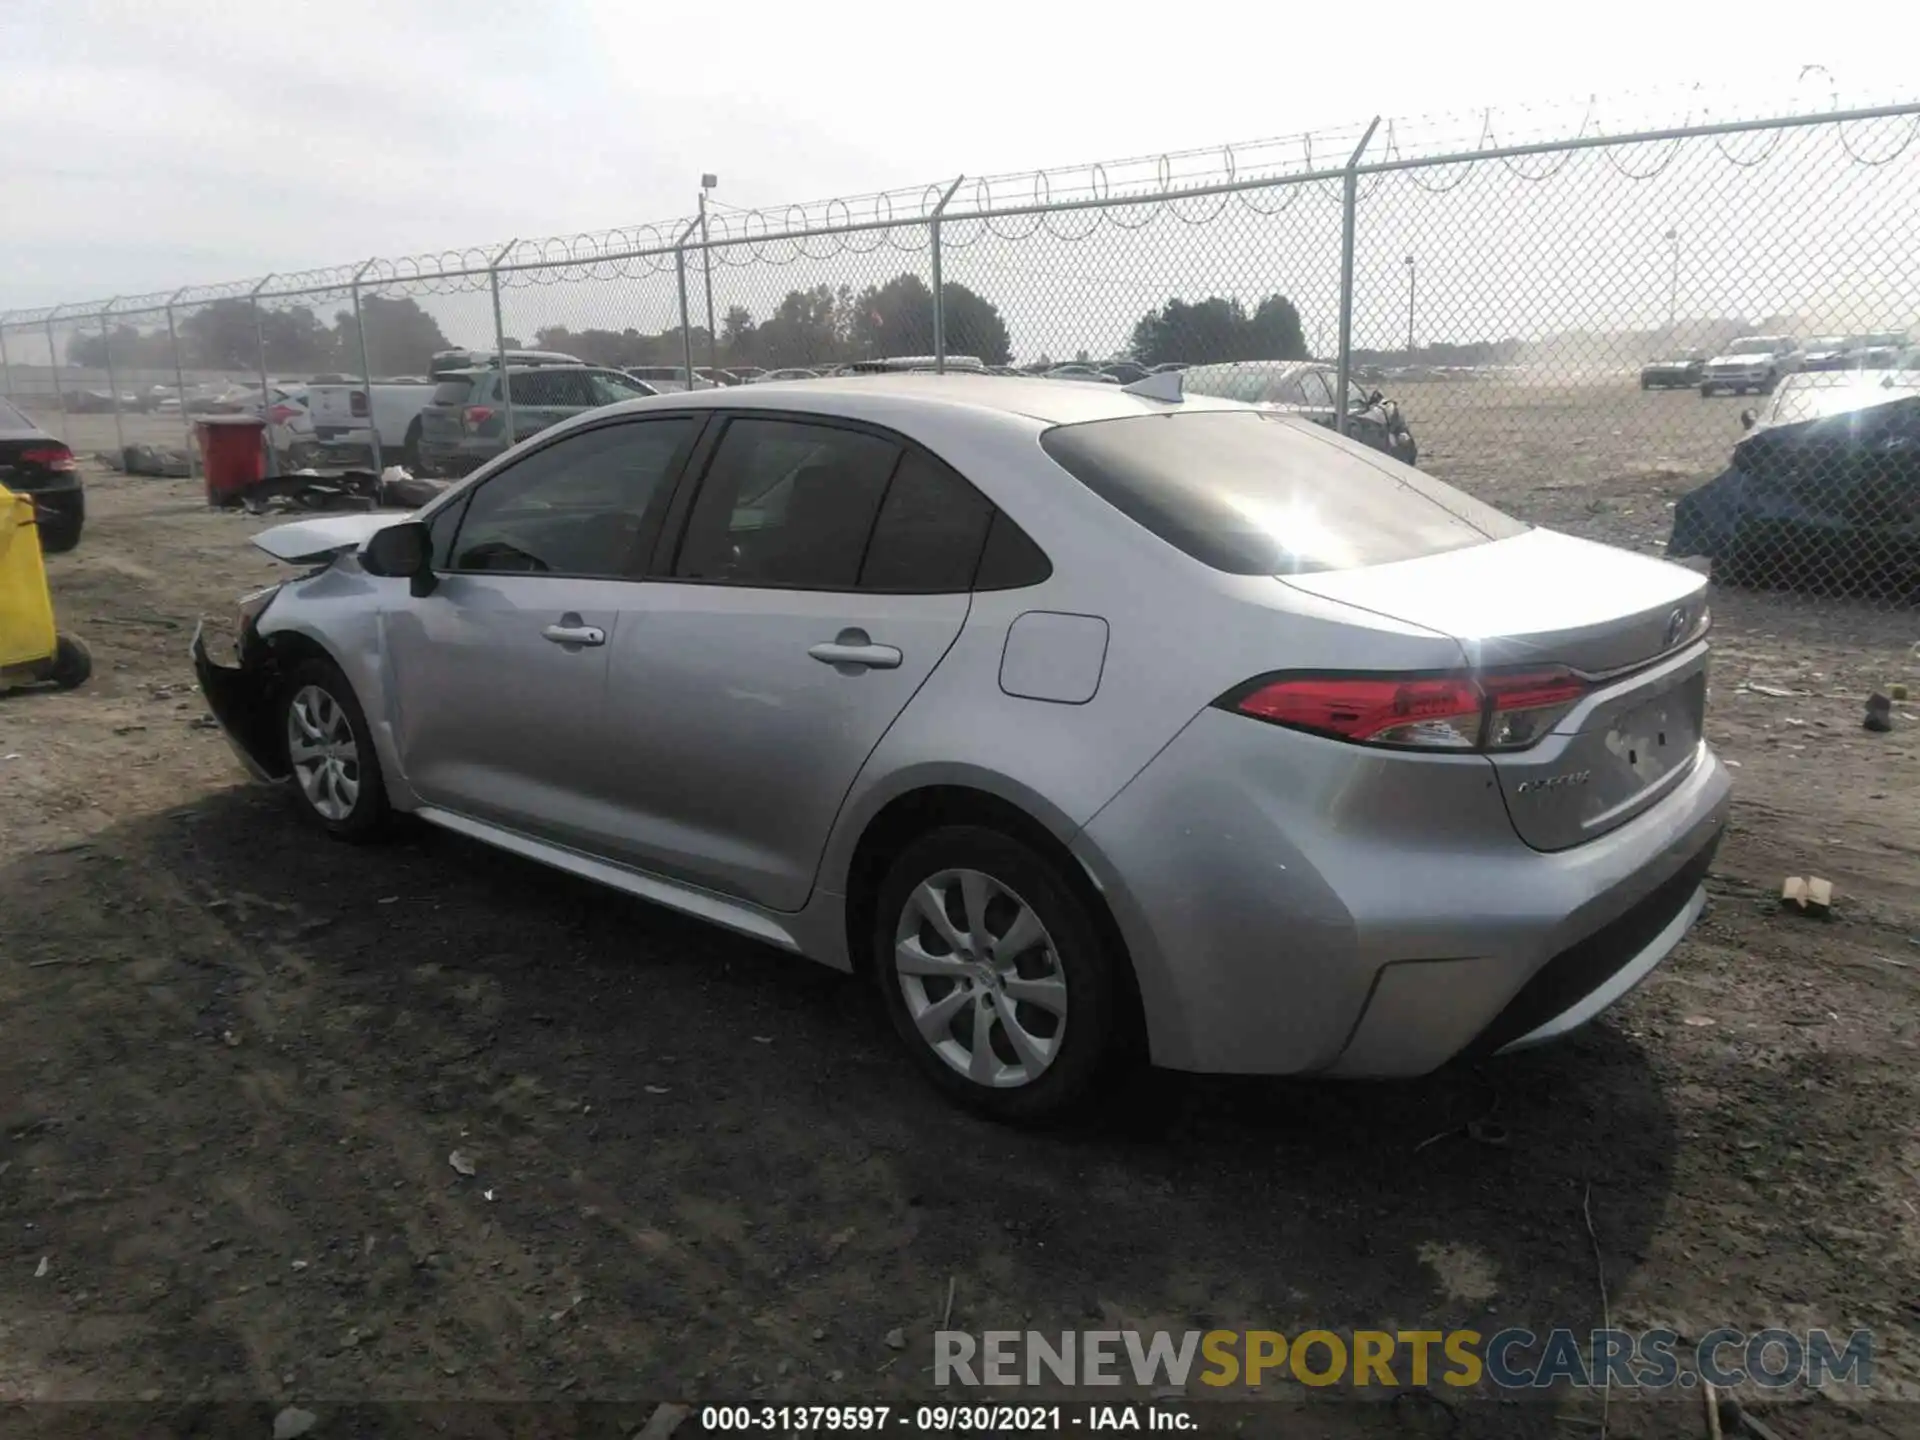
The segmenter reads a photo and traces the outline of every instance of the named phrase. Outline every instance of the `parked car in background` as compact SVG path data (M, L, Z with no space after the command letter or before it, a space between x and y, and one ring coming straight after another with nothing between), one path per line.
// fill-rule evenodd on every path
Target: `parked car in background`
M623 373L647 385L653 393L666 394L716 388L714 381L701 375L699 367L695 367L694 378L690 386L686 367L666 366L632 366L621 368Z
M1339 376L1335 367L1316 361L1245 361L1183 367L1182 389L1296 414L1333 429L1337 416L1333 399ZM1347 396L1347 434L1354 439L1414 466L1417 460L1418 446L1395 401L1386 400L1377 389L1368 391L1349 378Z
M803 367L787 367L762 373L753 383L796 380L804 380L820 378L820 371Z
M1187 362L1162 362L1149 367L1149 373L1163 373L1171 371L1179 371L1188 368Z
M305 385L272 386L263 415L268 423L268 439L272 448L290 468L299 468L313 462L318 457L315 430L309 408L309 390Z
M356 378L337 375L316 378L307 386L313 445L321 458L357 463L369 462L376 435L383 464L397 461L411 468L419 467L420 415L432 396L436 376L499 366L499 353L492 350L458 349L436 352L429 360L429 376L376 378L370 386ZM578 358L561 352L518 349L506 351L508 363L523 368L582 364Z
M1875 332L1860 336L1856 354L1857 365L1864 370L1895 368L1911 343L1906 332Z
M1811 371L1834 371L1857 367L1856 353L1862 348L1863 337L1844 335L1828 335L1809 338L1802 348L1800 369Z
M1724 391L1732 393L1770 392L1778 381L1799 368L1801 356L1798 343L1792 336L1744 336L1732 342L1722 354L1710 358L1704 366L1700 381L1700 392L1703 398Z
M420 417L419 463L423 474L461 476L519 442L559 422L603 406L659 393L620 370L583 366L543 366L526 368L510 367L504 374L496 367L443 373ZM513 431L509 439L507 397L511 397Z
M1116 378L1089 364L1071 363L1052 367L1044 373L1044 378L1056 380L1071 380L1091 383L1114 384L1120 383Z
M739 383L754 383L767 377L768 371L762 367L750 365L735 365L729 367L731 373L738 378Z
M949 1095L998 1119L1041 1122L1114 1100L1114 1079L1143 1060L1185 1071L1398 1077L1554 1040L1591 1020L1654 970L1698 917L1728 807L1728 775L1705 741L1707 582L1683 567L1532 527L1290 415L1193 395L1168 402L1108 387L962 375L889 375L659 397L574 420L497 461L417 514L320 517L260 532L255 544L307 572L243 601L237 656L192 643L203 696L254 774L280 779L311 824L342 839L369 838L398 812L864 976L916 1066Z
M940 362L930 355L869 358L848 362L832 368L824 373L831 376L844 376L887 373L931 372L938 370ZM986 367L979 358L971 355L948 355L944 362L945 368L952 372L985 373Z
M1702 379L1707 357L1698 351L1647 362L1640 370L1639 379L1641 389L1680 388L1691 389Z
M1920 370L1882 370L1798 374L1783 381L1766 407L1741 415L1750 433L1735 445L1727 471L1678 500L1667 554L1709 558L1715 579L1730 584L1801 584L1887 596L1910 596L1920 586Z
M6 400L0 398L0 486L32 499L42 550L56 553L74 549L81 536L85 515L85 496L78 463L69 446L44 430Z
M1099 367L1101 371L1123 385L1135 383L1151 373L1148 368L1132 361L1120 360L1106 363Z

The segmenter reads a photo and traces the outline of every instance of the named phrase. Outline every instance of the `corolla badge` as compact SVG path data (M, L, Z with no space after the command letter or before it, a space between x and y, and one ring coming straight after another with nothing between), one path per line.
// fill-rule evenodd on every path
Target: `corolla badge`
M1515 788L1519 795L1551 791L1559 791L1586 784L1591 778L1591 770L1580 770L1542 778L1523 781Z

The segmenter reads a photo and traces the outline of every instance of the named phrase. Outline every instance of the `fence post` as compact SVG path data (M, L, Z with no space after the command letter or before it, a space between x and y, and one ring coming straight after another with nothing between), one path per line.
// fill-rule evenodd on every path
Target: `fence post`
M175 306L188 287L182 287L170 297L165 307L170 351L176 378L176 392L178 397L190 480L199 470L197 449L192 421L188 406L188 398L175 320Z
M944 373L946 358L946 336L941 242L943 213L964 177L962 173L947 187L931 215L930 235L931 271L933 294L933 335L935 366L936 373Z
M67 422L63 389L60 382L60 364L55 342L53 321L66 306L57 304L48 314L45 323L45 331L49 349L50 371L56 407L60 411L62 438L70 441L70 426Z
M125 464L125 443L121 407L116 375L112 360L109 316L121 297L116 297L107 303L100 313L101 337L111 405L114 421L117 448L120 454L121 464Z
M11 399L13 392L12 388L10 364L7 352L5 336L7 315L0 315L0 395Z
M509 375L498 274L498 266L519 242L515 239L504 245L489 263L489 279L495 328L496 352L500 373L501 390L507 443L510 448L516 441L516 423ZM369 409L371 418L372 402L369 394Z
M1335 420L1336 434L1347 435L1349 417L1347 398L1350 377L1358 173L1361 159L1379 123L1377 115L1370 123L1352 154L1345 172L1343 188L1343 212Z
M365 272L376 262L371 258L355 272L351 282L351 295L358 345L362 385L366 395L371 467L377 475L383 470L383 459L375 409L367 339L361 304L360 285Z
M685 246L694 229L698 227L700 222L696 216L676 242L675 253L685 372L688 393L694 389L689 311L687 287Z
M259 294L274 277L270 275L261 280L249 294L249 301L253 311L256 333L258 374L261 398L261 418L267 422L268 428L262 431L262 439L266 452L268 475L276 478L279 474L278 456L271 441L270 399L268 392L268 372L266 358L263 321L258 302Z

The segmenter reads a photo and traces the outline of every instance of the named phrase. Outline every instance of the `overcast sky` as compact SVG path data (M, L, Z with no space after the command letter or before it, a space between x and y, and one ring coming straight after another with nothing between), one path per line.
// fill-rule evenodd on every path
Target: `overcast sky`
M1757 94L1824 101L1826 75L1799 82L1802 66L1823 63L1847 95L1911 92L1920 14L1912 0L1870 0L1833 26L1799 5L1792 24L1736 9L1616 0L1600 12L1526 3L1183 6L1127 0L864 4L825 0L728 0L678 4L599 0L0 0L0 309L129 294L388 255L623 225L689 213L701 170L719 172L719 199L743 207L910 185L947 175L1003 172L1347 125L1372 113L1413 115L1692 83L1752 85Z

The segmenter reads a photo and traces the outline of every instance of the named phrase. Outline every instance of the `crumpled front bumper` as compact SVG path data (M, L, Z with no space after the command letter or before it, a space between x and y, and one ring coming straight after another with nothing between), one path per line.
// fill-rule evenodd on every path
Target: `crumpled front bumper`
M243 642L241 663L229 666L216 662L209 652L204 621L196 626L191 645L192 660L201 692L235 754L255 779L268 784L286 780L290 773L276 727L273 701L278 685L278 674L268 659L247 657L247 647Z

